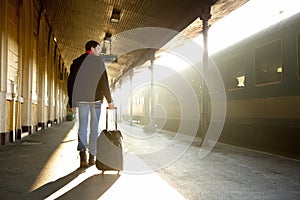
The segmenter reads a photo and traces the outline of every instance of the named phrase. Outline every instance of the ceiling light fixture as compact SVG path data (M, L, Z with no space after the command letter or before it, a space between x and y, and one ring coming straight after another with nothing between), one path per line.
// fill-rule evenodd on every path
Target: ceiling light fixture
M112 33L110 32L105 32L105 35L103 39L103 44L101 52L102 56L102 58L103 58L105 62L109 63L113 62L117 62L118 55L117 57L117 55L113 55L111 51L112 51ZM109 52L108 54L107 50L109 47ZM107 46L108 44L108 47L105 47Z
M110 20L111 23L118 23L120 19L120 16L121 10L117 9L114 8L112 12L112 14Z
M105 43L106 42L110 42L111 41L112 33L108 32L106 32L104 38Z

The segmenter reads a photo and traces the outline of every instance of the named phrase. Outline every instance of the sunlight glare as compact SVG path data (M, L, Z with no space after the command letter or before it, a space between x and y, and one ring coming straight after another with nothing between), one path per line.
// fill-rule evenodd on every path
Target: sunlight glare
M300 1L292 0L253 0L249 1L220 20L216 22L209 28L208 37L208 53L211 55L225 48L258 32L265 28L297 13L300 12ZM167 66L177 71L180 71L189 65L184 60L169 52L158 52L157 57L154 63L160 65ZM180 37L176 37L163 47L169 49L173 47L177 48L182 42ZM201 34L192 39L195 43L203 47L203 35Z
M156 64L154 65L159 65L167 67L176 71L180 71L186 67L189 66L188 62L184 61L183 59L178 56L171 53L166 53L165 55L154 62Z
M228 15L221 20L212 25L209 30L208 37L208 44L209 54L212 54L232 44L250 36L269 26L278 22L299 12L300 12L300 1L290 0L251 0L246 3L238 9L233 11ZM201 41L202 36L199 37L198 41Z

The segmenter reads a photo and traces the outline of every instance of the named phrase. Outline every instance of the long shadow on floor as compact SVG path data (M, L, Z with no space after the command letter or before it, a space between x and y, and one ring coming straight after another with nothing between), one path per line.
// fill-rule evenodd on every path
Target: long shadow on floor
M87 179L79 185L63 195L60 199L70 200L77 199L93 200L97 199L103 195L117 180L120 176L119 174L97 174Z
M97 173L89 177L88 178L88 173L86 169L79 168L71 173L55 181L48 183L37 189L31 192L26 194L23 199L44 199L48 197L51 199L71 199L69 200L79 199L92 200L97 199L103 195L117 180L121 176L118 174L105 174Z

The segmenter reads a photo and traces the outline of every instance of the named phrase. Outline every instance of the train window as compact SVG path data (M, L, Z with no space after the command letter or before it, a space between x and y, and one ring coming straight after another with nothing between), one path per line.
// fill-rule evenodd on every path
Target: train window
M241 88L245 87L245 75L244 56L242 55L237 55L227 60L224 73L224 82L226 86L226 88L230 90L231 89Z
M300 78L300 31L298 34L298 39L297 37L298 41L298 78Z
M256 48L255 51L255 80L257 85L265 84L276 83L280 82L282 78L282 74L283 70L282 65L281 40L277 40L275 41L267 44Z

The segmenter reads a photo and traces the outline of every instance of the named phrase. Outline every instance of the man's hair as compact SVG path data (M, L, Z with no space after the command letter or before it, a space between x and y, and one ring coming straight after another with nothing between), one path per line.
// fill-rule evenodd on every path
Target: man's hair
M85 49L86 51L91 50L92 46L94 48L98 45L100 45L97 41L92 40L88 41L85 45Z

